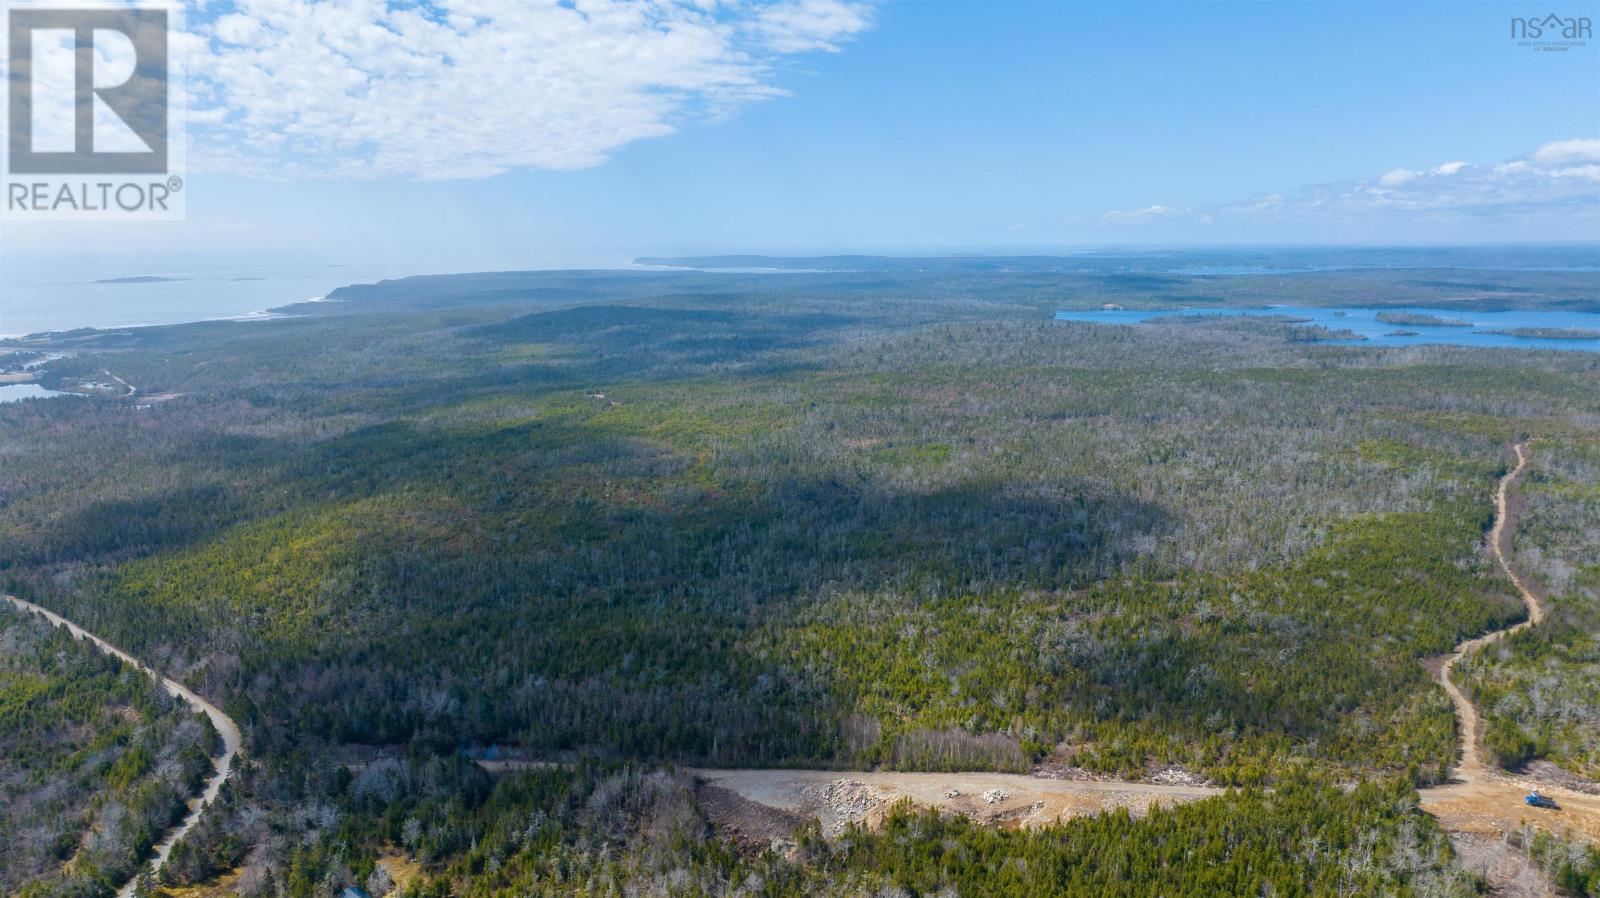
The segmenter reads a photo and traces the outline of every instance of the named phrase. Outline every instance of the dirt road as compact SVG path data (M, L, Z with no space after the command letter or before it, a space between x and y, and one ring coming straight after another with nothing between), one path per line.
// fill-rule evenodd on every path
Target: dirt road
M1490 534L1491 548L1498 564L1517 589L1528 610L1528 619L1509 628L1489 633L1460 643L1444 663L1438 678L1454 705L1460 724L1460 760L1454 771L1454 778L1466 784L1482 780L1487 773L1480 759L1478 744L1481 737L1481 722L1475 708L1452 680L1451 673L1458 662L1467 655L1542 621L1545 615L1543 605L1508 562L1511 534L1508 524L1508 488L1525 470L1529 458L1526 444L1519 443L1514 446L1518 464L1500 480L1495 493L1496 519Z
M876 823L898 800L958 813L995 826L1016 827L1043 825L1073 816L1097 813L1121 807L1141 816L1152 808L1220 795L1223 790L1202 786L1054 779L1016 774L986 773L845 772L826 770L759 769L693 770L698 779L741 800L786 813L818 817L826 832L837 832L850 822ZM1508 561L1513 528L1508 516L1508 491L1529 465L1527 444L1515 445L1517 465L1500 480L1495 491L1496 520L1489 536L1496 561L1517 589L1529 612L1526 622L1462 642L1443 664L1439 677L1461 720L1461 758L1451 784L1421 790L1422 806L1454 833L1495 838L1529 823L1557 832L1567 832L1600 843L1600 795L1581 793L1538 777L1511 775L1483 765L1478 746L1480 723L1476 710L1448 675L1464 656L1542 621L1546 613L1538 597ZM151 869L159 869L176 841L193 826L228 776L241 741L238 727L222 711L170 678L161 678L166 690L209 716L224 740L225 753L215 761L216 771L184 820L159 845ZM159 676L125 652L41 607L4 595L10 604L40 616L152 675ZM1541 810L1524 805L1522 795L1536 787L1558 800L1561 810ZM544 762L482 761L493 773L542 766ZM134 890L131 881L118 895L127 898Z
M195 826L204 810L216 797L230 774L241 743L241 733L235 722L219 708L171 678L161 676L128 653L49 610L9 595L0 595L1 599L22 611L41 616L54 626L65 627L75 639L87 640L104 652L114 656L159 681L165 691L207 716L223 740L224 752L213 760L214 771L198 796L189 801L189 810L183 820L158 842L148 869L152 872L160 871L177 841ZM118 889L117 898L131 898L137 884L137 876Z
M136 387L119 376L103 368L103 372L109 377L127 389L126 397L132 397L138 392Z
M1495 492L1496 521L1490 533L1491 548L1499 567L1514 585L1527 609L1527 620L1510 627L1461 642L1440 668L1439 681L1452 701L1460 723L1460 758L1449 784L1421 790L1421 806L1453 832L1481 835L1501 834L1531 824L1558 834L1567 832L1600 845L1600 796L1575 791L1545 777L1512 774L1483 764L1480 749L1482 722L1475 708L1449 676L1460 659L1545 620L1545 609L1537 594L1509 562L1513 529L1509 516L1508 490L1526 470L1530 457L1526 442L1513 446L1518 464L1502 477ZM1535 788L1557 800L1560 810L1538 809L1525 804L1522 797Z
M1154 804L1169 804L1221 794L1218 789L1109 781L1052 780L1020 775L972 773L950 774L784 770L696 770L700 779L765 807L820 817L825 832L840 830L845 822L875 819L902 798L923 806L956 811L989 823L1025 826L1048 824L1064 817L1124 807L1141 814ZM1530 823L1558 833L1569 832L1600 843L1600 795L1584 794L1539 777L1514 775L1484 767L1478 749L1480 722L1475 708L1448 676L1462 657L1543 620L1546 613L1538 597L1509 562L1513 529L1508 512L1508 492L1530 462L1527 445L1514 445L1517 464L1498 482L1495 493L1496 519L1489 538L1495 558L1528 607L1528 618L1523 623L1462 642L1444 663L1439 679L1461 719L1461 758L1450 784L1421 790L1421 805L1454 833L1501 836ZM1558 811L1526 806L1522 797L1534 787L1552 796L1562 807ZM982 793L995 789L1004 797L990 803Z

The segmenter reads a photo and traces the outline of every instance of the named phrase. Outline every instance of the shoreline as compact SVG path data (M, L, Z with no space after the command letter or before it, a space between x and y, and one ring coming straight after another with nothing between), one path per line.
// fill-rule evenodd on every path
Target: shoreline
M693 264L702 257L639 257L618 264L584 267L516 268L394 273L377 269L344 272L342 280L324 279L314 273L267 277L227 278L202 275L164 276L158 283L129 278L105 278L97 280L50 283L34 281L18 285L26 300L22 305L35 310L62 302L48 288L103 288L130 292L117 294L118 299L162 297L168 303L192 298L197 305L207 304L204 296L192 296L194 290L237 296L238 284L252 281L268 288L248 294L260 305L235 314L190 316L175 308L153 320L129 322L62 324L37 330L0 331L0 343L40 342L56 335L88 331L124 331L222 321L257 321L300 316L288 310L304 305L346 301L329 298L341 290L421 278L444 279L479 275L523 273L532 275L599 274L648 276L697 275L716 277L807 275L849 275L874 270L871 265L844 268L801 266L700 267ZM1309 307L1408 314L1415 311L1459 315L1464 312L1485 313L1491 320L1470 322L1475 326L1461 330L1506 329L1492 317L1512 312L1560 315L1600 315L1600 307L1591 309L1506 307L1481 309L1471 304L1390 306L1358 303L1346 306L1313 305ZM1165 266L1157 264L1101 274L1161 274L1199 279L1202 283L1219 275L1247 281L1288 276L1278 271L1240 268L1234 273L1221 274L1223 266L1201 275L1191 266ZM1490 267L1466 266L1442 261L1420 269L1476 274L1499 271L1514 275L1533 273L1573 273L1585 270L1582 266ZM1074 261L1136 257L1156 259L1168 254L1155 249L1106 250L1054 257ZM1380 264L1316 267L1296 271L1296 275L1335 272L1393 272L1397 267ZM296 280L319 294L302 299L279 301L271 293L288 291ZM873 257L900 262L926 260L936 269L938 261L952 257L939 254ZM1220 256L1261 251L1260 247L1239 246L1209 249L1202 254ZM1515 339L1548 339L1548 343L1580 344L1587 341L1577 337L1562 339L1506 334ZM751 256L753 262L768 260L806 262L806 256ZM85 294L94 301L85 304L105 310L107 293ZM1204 307L1204 312L1235 308L1245 315L1262 306ZM1007 258L993 253L976 253L952 258ZM1306 250L1337 253L1346 247L1320 247ZM1593 322L1583 321L1576 326L1600 328ZM1084 311L1055 308L1051 313ZM1275 303L1264 308L1294 307ZM1531 343L1517 348L1537 348L1540 344ZM1552 322L1549 327L1562 328L1562 322ZM1443 345L1475 345L1441 341ZM742 256L707 258L735 260ZM286 288L277 292L273 284Z
M0 343L11 342L23 342L49 336L87 331L103 332L137 330L161 327L171 327L225 321L259 321L298 318L307 316L284 313L277 310L304 304L338 302L343 300L330 300L324 295L293 302L282 305L253 310L239 314L168 322L132 323L100 326L90 325L54 330L39 331L23 334L12 334L0 333Z

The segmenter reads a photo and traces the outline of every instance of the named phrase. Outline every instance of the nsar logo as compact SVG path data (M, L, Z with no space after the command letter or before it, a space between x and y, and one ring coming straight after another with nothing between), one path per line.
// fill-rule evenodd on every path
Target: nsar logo
M1592 21L1587 17L1565 17L1552 13L1543 17L1515 17L1510 20L1510 37L1518 41L1518 45L1542 51L1566 51L1585 46L1587 41L1592 38Z

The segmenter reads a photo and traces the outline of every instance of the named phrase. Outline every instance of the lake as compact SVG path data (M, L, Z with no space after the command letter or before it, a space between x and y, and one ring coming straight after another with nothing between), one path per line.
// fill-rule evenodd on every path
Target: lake
M19 384L0 384L0 403L19 401L32 398L46 398L56 396L68 396L76 394L50 390L34 383L21 383Z
M1575 328L1600 332L1600 313L1518 310L1487 312L1415 307L1397 308L1332 308L1284 306L1260 308L1189 308L1174 310L1058 310L1056 320L1132 325L1170 317L1218 316L1279 316L1297 319L1333 330L1347 330L1367 339L1333 340L1325 342L1349 345L1385 347L1436 344L1476 347L1511 347L1600 352L1600 339L1574 339L1514 336L1494 331L1528 328ZM1376 320L1380 313L1428 316L1471 323L1471 327L1430 324L1395 324ZM1409 335L1397 335L1397 331L1416 332Z

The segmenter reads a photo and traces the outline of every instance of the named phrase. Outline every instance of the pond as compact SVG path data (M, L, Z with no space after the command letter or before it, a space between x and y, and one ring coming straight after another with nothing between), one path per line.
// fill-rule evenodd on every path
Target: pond
M26 399L76 395L77 394L47 389L35 383L19 383L17 384L0 384L0 403L19 401Z

